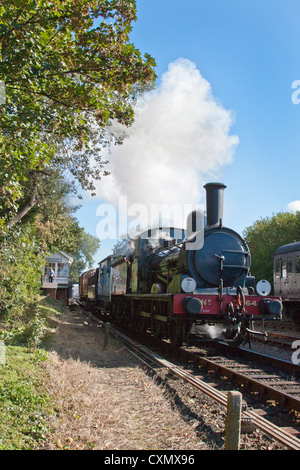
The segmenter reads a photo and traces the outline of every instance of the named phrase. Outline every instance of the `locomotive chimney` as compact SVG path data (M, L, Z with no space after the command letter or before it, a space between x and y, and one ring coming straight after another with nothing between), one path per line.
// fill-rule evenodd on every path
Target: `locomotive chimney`
M222 224L223 214L223 193L226 186L221 183L209 183L204 186L206 190L206 199L207 221L207 226L211 226L218 225Z

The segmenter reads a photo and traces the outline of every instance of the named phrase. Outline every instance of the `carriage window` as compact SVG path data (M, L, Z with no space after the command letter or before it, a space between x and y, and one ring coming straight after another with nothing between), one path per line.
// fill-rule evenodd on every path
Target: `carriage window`
M287 275L289 278L292 274L292 258L288 258L287 263Z
M287 277L287 271L286 260L282 260L282 276L283 278Z
M277 259L275 265L275 275L276 277L280 277L281 273L281 259Z
M300 256L297 256L296 261L296 274L299 275L300 275Z

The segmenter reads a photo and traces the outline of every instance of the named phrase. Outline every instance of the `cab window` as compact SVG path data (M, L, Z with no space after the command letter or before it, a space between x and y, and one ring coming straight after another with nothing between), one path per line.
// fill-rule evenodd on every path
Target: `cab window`
M300 275L300 256L297 256L296 261L296 275Z
M287 276L290 277L292 276L292 259L290 256L287 260Z
M283 278L286 278L287 276L287 264L286 260L282 260L282 273L281 273Z
M281 275L281 260L282 259L278 258L275 263L275 275L276 277L280 277Z

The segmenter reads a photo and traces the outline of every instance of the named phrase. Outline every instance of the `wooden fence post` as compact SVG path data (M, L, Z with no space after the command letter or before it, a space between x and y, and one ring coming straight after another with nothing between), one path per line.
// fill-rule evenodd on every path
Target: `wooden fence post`
M229 391L227 399L227 412L226 427L225 446L225 450L239 450L240 446L241 423L242 401L242 393L234 391Z

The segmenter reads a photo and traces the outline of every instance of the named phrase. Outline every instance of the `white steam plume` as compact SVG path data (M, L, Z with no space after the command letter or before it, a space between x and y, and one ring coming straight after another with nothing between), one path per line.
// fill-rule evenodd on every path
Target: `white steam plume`
M169 65L168 70L162 77L161 85L154 91L142 96L137 104L135 121L131 128L125 129L126 137L122 145L114 147L108 157L109 163L106 167L112 174L103 178L97 185L97 196L117 205L119 196L126 196L129 204L137 203L146 205L155 204L190 204L200 203L204 191L201 187L210 180L215 180L223 166L231 163L238 138L229 134L233 121L232 113L223 108L212 95L210 84L201 75L194 63L186 59L179 59Z
M288 202L287 208L288 206L288 211L295 213L298 211L300 211L300 201L298 200L294 200L296 201L293 201L289 203Z

